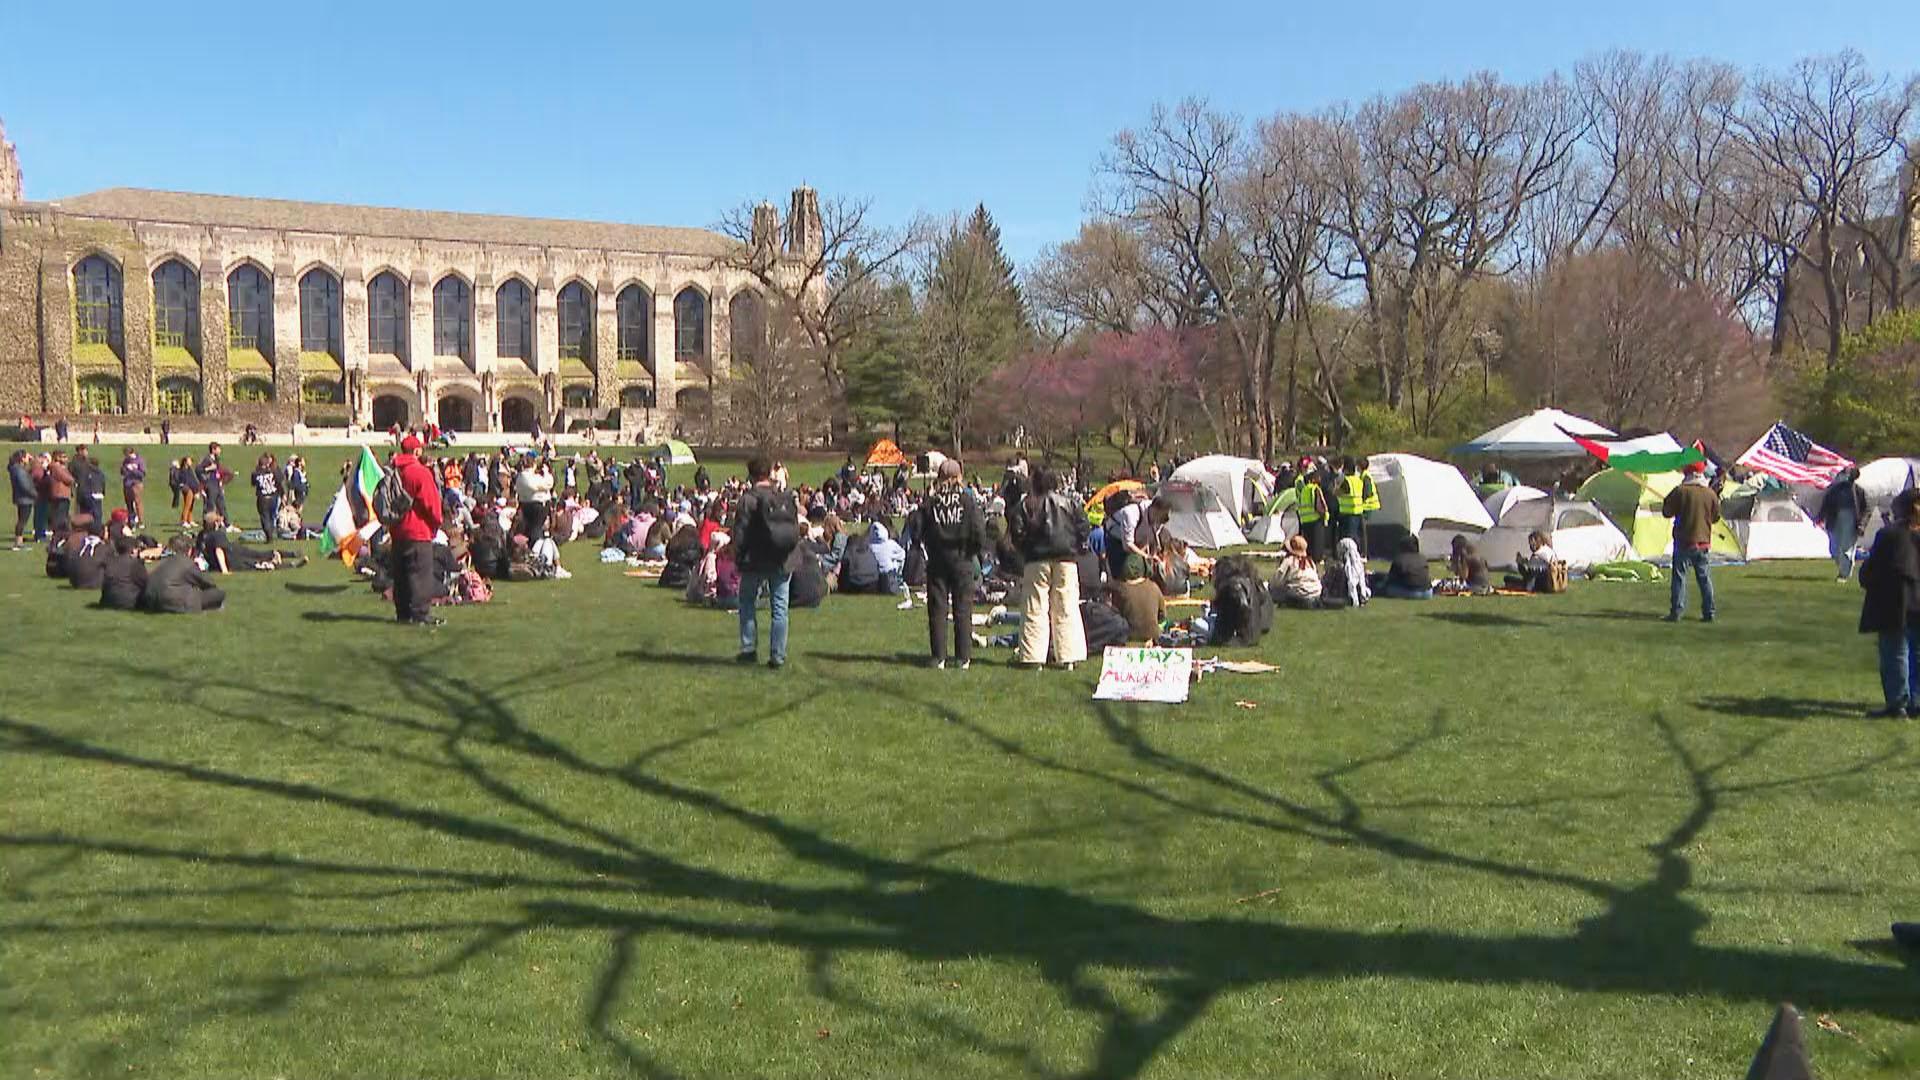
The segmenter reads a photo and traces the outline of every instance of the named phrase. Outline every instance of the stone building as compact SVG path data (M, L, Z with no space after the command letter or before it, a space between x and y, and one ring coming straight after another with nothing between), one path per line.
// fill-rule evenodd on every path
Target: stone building
M18 203L24 201L24 191L23 180L16 148L6 138L4 124L0 124L0 203Z
M393 209L115 188L41 204L6 199L0 189L0 414L94 414L110 430L150 427L166 416L177 430L356 426L377 428L432 420L454 431L517 432L571 422L617 423L626 438L698 433L742 333L766 333L765 303L732 240L707 230ZM816 195L796 189L783 238L777 210L765 204L754 215L754 255L797 268L818 255L822 240Z
M1785 278L1782 298L1775 311L1774 341L1777 347L1825 350L1830 330L1837 322L1843 333L1857 331L1889 311L1920 305L1920 166L1909 166L1902 179L1894 212L1871 222L1871 233L1843 227L1834 240L1838 258L1837 320L1833 314L1821 274L1797 260ZM1821 250L1816 240L1808 241L1806 259L1818 262Z

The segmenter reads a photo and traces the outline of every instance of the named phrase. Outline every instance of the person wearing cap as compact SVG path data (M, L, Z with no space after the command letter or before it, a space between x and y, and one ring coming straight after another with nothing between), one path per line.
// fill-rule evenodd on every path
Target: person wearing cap
M394 584L394 600L397 620L404 623L426 626L444 625L444 620L430 614L434 582L434 537L442 525L443 502L432 472L418 457L422 444L417 436L409 434L401 440L399 452L392 458L392 466L412 504L399 523L391 529L391 574Z
M950 618L954 631L954 658L960 671L970 667L973 599L978 583L978 557L986 544L985 513L979 500L963 483L961 462L949 458L940 464L936 483L918 511L919 520L913 532L926 557L931 665L938 670L947 664L947 627Z
M1691 567L1701 595L1702 621L1713 622L1716 616L1716 600L1707 560L1714 525L1722 520L1719 496L1706 483L1704 462L1695 462L1686 466L1683 482L1668 493L1663 501L1662 514L1674 521L1669 612L1664 621L1678 622L1684 614L1686 597L1685 574Z

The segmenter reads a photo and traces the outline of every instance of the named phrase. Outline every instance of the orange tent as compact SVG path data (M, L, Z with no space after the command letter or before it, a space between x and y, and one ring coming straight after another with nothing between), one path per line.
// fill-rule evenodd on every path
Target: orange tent
M866 458L866 467L870 469L877 468L894 468L912 465L911 461L892 440L883 438L874 444Z

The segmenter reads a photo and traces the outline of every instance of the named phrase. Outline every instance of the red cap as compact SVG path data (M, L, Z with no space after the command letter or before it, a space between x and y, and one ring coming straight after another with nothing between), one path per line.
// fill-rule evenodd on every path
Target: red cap
M401 439L400 450L406 453L414 453L420 450L423 445L419 438L410 434Z
M126 523L129 519L129 515L127 510L123 509L114 509L110 515L110 521L117 523Z
M1688 473L1704 473L1706 467L1705 463L1696 461L1689 463L1684 466L1684 471Z

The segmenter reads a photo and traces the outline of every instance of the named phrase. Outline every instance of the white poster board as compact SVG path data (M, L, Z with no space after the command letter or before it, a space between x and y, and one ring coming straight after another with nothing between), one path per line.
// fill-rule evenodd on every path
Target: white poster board
M1093 694L1094 700L1176 703L1186 702L1193 669L1193 652L1189 648L1108 647L1104 650L1102 670Z

